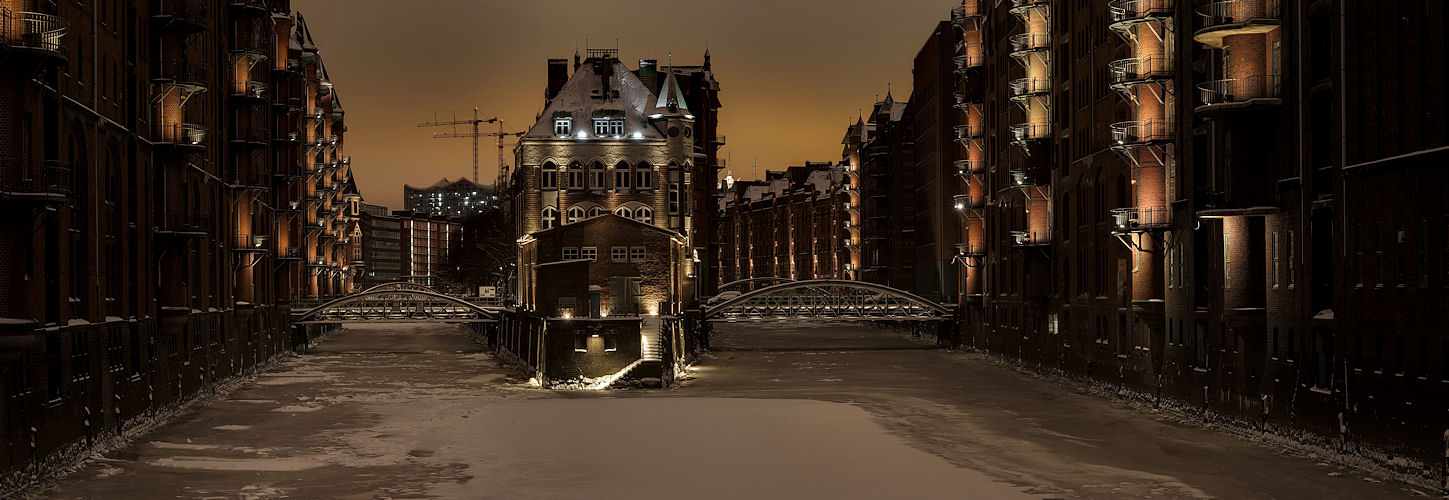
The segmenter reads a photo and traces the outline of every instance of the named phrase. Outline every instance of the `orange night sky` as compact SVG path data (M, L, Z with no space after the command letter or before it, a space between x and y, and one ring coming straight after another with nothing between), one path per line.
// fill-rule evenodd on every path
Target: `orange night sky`
M757 158L760 172L806 161L838 161L845 127L893 82L898 101L909 96L911 60L939 20L946 20L955 2L948 0L749 0L714 2L651 0L551 0L473 1L293 0L293 7L305 17L347 113L346 153L352 157L356 180L367 201L400 210L402 184L428 185L443 177L455 178L471 174L471 140L431 138L434 129L416 128L436 112L468 111L476 105L485 117L499 116L513 130L529 127L542 107L546 58L570 58L587 45L612 49L617 39L621 59L634 68L640 58L658 58L663 65L670 51L679 65L699 65L708 43L716 76L721 84L721 131L730 141L721 151L735 177L752 178L751 163ZM496 142L486 137L480 145L481 175L489 183L496 173ZM505 149L505 161L512 162L511 142Z

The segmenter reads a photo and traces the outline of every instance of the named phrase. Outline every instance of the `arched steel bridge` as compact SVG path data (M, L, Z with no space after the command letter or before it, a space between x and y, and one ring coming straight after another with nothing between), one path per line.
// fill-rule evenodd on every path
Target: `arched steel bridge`
M360 321L401 323L412 322L475 323L494 322L497 318L497 312L460 299L439 293L425 286L407 283L390 283L372 287L360 293L336 299L305 311L294 313L294 323L328 323Z
M822 280L790 281L756 290L704 307L703 320L736 321L784 319L877 320L945 320L954 317L951 308L907 292L886 286L868 282L826 279Z
M789 278L775 277L758 277L742 279L723 284L717 288L718 292L737 291L742 291L747 288L751 288L763 284L770 285L797 281Z

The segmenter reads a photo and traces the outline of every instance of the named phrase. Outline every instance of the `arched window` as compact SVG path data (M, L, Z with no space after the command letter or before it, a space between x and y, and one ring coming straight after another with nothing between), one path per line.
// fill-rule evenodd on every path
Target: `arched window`
M572 224L584 219L586 213L584 209L578 206L575 206L568 209L567 214L568 216L567 223Z
M540 184L543 189L556 189L558 186L558 177L557 168L555 164L551 162L546 162L541 169L541 176L542 176Z
M558 219L558 211L553 207L545 207L542 211L542 229L550 229L554 227Z
M631 185L632 176L631 169L628 163L621 161L614 166L614 187L616 191L623 191L628 189Z
M653 210L647 206L643 206L635 209L634 216L635 220L647 224L653 224Z
M639 189L652 189L653 185L653 170L651 165L646 162L641 162L636 168L634 172L634 186Z
M567 171L567 184L565 187L569 189L582 189L584 186L583 168L581 164L577 162L571 162Z
M599 207L595 206L588 209L587 213L587 217L592 218L601 215L605 213L603 209Z
M600 162L594 162L591 166L589 174L590 189L599 190L607 189L607 174L604 165Z
M633 211L627 207L619 207L613 212L617 215L623 217L633 219L634 215Z

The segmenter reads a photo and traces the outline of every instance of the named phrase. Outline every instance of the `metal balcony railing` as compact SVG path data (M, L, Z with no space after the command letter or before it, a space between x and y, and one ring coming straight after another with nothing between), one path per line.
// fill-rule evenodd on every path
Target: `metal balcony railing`
M1013 55L1024 52L1042 50L1046 50L1050 47L1051 39L1050 34L1046 33L1021 33L1012 35L1008 39Z
M958 194L953 196L953 207L959 211L964 211L969 209L980 208L985 205L985 196L980 194Z
M1173 12L1175 0L1111 0L1108 5L1109 14L1114 23L1143 19L1156 16L1170 16Z
M183 25L195 28L204 28L207 22L208 13L207 2L203 0L160 0L157 4L156 9L152 15L159 20L168 20Z
M240 251L265 251L267 248L267 243L269 239L269 235L240 234L236 234L234 241L234 249Z
M1122 59L1110 62L1108 66L1112 84L1119 85L1124 85L1136 82L1142 82L1155 79L1167 79L1173 77L1172 58L1165 56L1150 56L1144 57Z
M1281 79L1279 75L1255 75L1242 78L1211 81L1198 85L1199 95L1203 105L1208 106L1246 102L1253 99L1270 98L1279 98L1281 94Z
M277 259L296 260L301 259L301 249L297 247L285 247L277 249Z
M1019 247L1040 246L1049 244L1051 240L1049 231L1042 231L1021 230L1010 232L1013 245Z
M1244 23L1253 19L1276 19L1279 15L1277 7L1280 1L1270 0L1225 0L1206 4L1198 7L1196 13L1202 21L1202 29L1207 29L1227 25Z
M1010 129L1013 141L1018 143L1035 140L1045 139L1050 136L1050 127L1044 123L1019 123L1011 126Z
M1036 185L1035 181L1031 179L1026 170L1022 169L1011 169L1009 172L1010 187L1021 188L1028 187Z
M1019 100L1041 95L1048 93L1051 89L1051 80L1047 78L1035 77L1037 78L1022 78L1013 80L1009 82L1009 86L1010 94L1013 99Z
M67 53L62 40L68 31L69 25L67 20L58 16L36 12L14 11L0 6L0 46L29 49L64 58Z
M1171 211L1168 207L1130 207L1111 209L1114 230L1121 232L1135 232L1169 228L1172 222Z
M958 55L953 57L957 72L962 72L970 68L980 67L984 61L984 52L982 44L978 43L966 43L958 47Z
M192 61L180 56L173 56L167 58L157 65L158 70L156 80L197 88L206 88L207 72L208 67L206 61Z
M1173 124L1171 120L1163 119L1151 119L1149 120L1123 121L1111 124L1109 128L1113 148L1119 148L1130 147L1155 142L1171 141L1173 137Z
M969 159L960 159L954 161L954 165L956 166L958 175L965 177L973 174L980 173L984 168L984 162L974 162Z
M177 233L187 233L204 234L210 231L210 219L208 214L178 213L163 213L157 221L157 228L158 232Z
M258 126L237 126L231 128L233 142L241 142L257 144L265 144L268 140L269 131L266 128Z
M234 57L239 57L251 62L256 62L264 60L268 58L268 54L271 50L271 39L260 33L241 33L232 38L232 43L230 48Z
M262 82L246 80L238 80L234 82L233 91L233 96L263 99L268 88L267 84Z
M958 255L981 255L985 253L985 245L981 243L969 243L957 243L955 246Z
M953 126L956 133L957 139L968 139L980 137L984 134L984 128L979 124L968 124L970 123Z
M71 193L72 172L68 163L56 161L0 161L0 190L6 193L35 195L40 194L52 194L65 197Z
M276 140L284 142L293 143L300 143L300 133L293 131L279 134Z
M207 134L206 128L200 125L187 123L177 123L167 126L163 125L161 129L159 138L160 142L181 146L200 147L204 147Z
M257 189L265 189L270 187L270 176L259 172L236 172L233 176L233 185L239 187Z

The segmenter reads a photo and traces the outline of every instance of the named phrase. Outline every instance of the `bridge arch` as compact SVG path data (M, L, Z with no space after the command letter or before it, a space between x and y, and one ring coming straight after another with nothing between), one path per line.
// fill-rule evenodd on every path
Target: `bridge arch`
M703 320L805 319L810 318L852 320L923 320L946 319L953 317L953 312L950 308L908 292L879 284L857 281L823 279L787 282L748 292L705 308Z
M294 315L294 323L359 321L376 322L433 322L466 323L487 322L497 319L496 312L463 300L429 290L403 289L391 289L371 290L337 299Z
M359 293L367 293L377 291L388 291L405 290L438 293L437 290L427 286L408 282L399 282L401 281L379 284L368 288Z
M717 287L718 292L735 291L743 291L748 285L773 284L792 282L797 281L789 278L777 277L758 277L742 279L723 284Z

